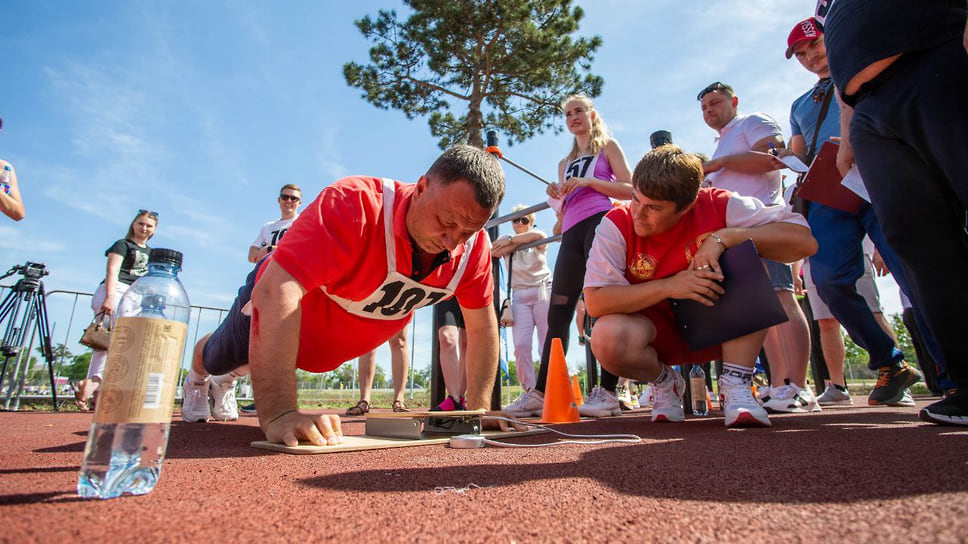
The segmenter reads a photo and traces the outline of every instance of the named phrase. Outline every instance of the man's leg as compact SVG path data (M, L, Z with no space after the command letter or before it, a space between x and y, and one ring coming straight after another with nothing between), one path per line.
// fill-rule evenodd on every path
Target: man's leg
M766 259L765 263L774 289L788 320L765 331L765 335L772 387L768 398L763 397L763 405L768 411L787 412L800 412L819 409L812 392L806 387L806 372L810 357L810 346L809 327L804 314L793 294L793 280L791 266ZM777 355L782 357L785 374L774 370L773 358Z
M722 348L723 372L719 380L719 391L723 401L725 423L726 427L760 426L772 426L766 410L757 402L752 393L752 379L756 360L766 336L766 329L723 343Z
M358 357L357 361L358 371L358 382L360 393L360 401L345 411L346 416L356 416L365 414L369 411L371 403L372 384L375 373L376 361L375 357L376 349Z
M394 391L393 406L394 410L405 410L404 396L408 374L409 366L409 354L407 350L407 335L406 328L403 328L388 341L391 357L392 374L394 386Z

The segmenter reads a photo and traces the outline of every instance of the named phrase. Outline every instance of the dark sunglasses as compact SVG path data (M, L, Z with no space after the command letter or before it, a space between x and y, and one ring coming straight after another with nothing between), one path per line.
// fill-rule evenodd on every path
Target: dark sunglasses
M155 219L158 219L159 214L157 212L144 209L139 209L138 211L138 215L142 215L146 214L151 217Z
M530 224L530 218L526 217L521 217L519 218L513 219L512 222L518 224L522 224L526 225Z
M698 93L697 100L701 101L704 96L709 93L714 91L727 89L726 85L718 81L713 83L706 87Z
M286 201L292 201L297 202L301 201L301 198L297 196L291 195L281 194L280 193L279 198Z

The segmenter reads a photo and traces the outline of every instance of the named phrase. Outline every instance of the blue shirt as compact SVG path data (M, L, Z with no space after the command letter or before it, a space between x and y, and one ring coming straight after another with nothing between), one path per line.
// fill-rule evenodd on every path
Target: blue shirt
M790 122L792 130L792 136L802 135L805 141L805 152L809 152L811 143L813 139L817 121L824 100L813 101L815 86L794 101L791 108ZM840 125L839 106L835 97L831 96L828 109L820 128L814 153L818 152L822 145L833 136L840 136ZM828 93L833 92L832 82L828 78L822 88Z

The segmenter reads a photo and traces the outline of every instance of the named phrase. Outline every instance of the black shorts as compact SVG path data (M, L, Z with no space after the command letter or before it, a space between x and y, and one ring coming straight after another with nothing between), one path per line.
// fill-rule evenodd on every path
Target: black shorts
M455 326L459 328L466 328L460 306L454 296L435 305L435 330L446 325Z

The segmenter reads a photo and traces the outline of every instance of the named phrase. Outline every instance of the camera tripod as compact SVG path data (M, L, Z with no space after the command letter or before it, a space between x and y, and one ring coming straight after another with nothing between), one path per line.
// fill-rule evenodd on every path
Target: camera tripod
M58 411L57 394L53 363L54 359L51 341L44 286L41 278L48 274L45 264L28 262L24 265L15 265L3 275L0 280L19 272L23 277L12 288L0 304L0 326L6 322L0 346L0 353L4 357L0 378L0 391L2 391L8 365L12 360L17 362L12 380L16 378L17 370L20 370L21 386L29 366L29 352L36 334L40 335L40 352L47 363L54 409ZM10 383L7 388L6 403L5 407L9 407L10 400L14 393L15 383ZM29 343L26 342L28 330L32 332Z

